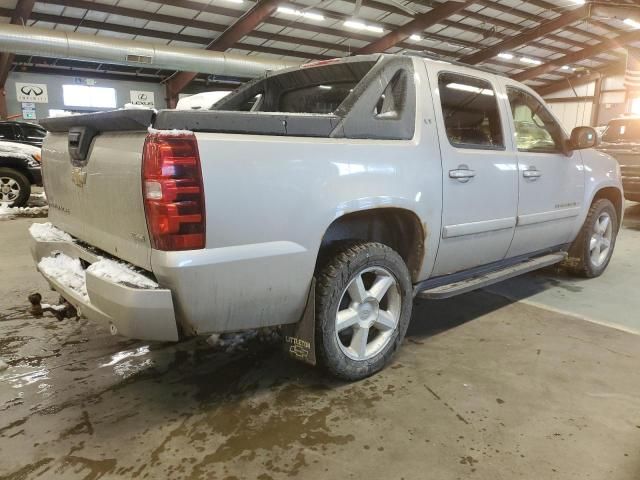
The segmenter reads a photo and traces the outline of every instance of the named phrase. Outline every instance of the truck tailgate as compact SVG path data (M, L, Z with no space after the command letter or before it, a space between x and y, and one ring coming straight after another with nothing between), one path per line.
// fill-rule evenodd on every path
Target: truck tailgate
M150 261L151 248L144 209L141 183L141 163L146 131L103 131L95 136L84 161L73 163L69 151L69 133L65 131L53 131L48 134L43 145L43 175L45 188L50 207L49 212L50 221L59 228L90 245L147 270L151 270Z

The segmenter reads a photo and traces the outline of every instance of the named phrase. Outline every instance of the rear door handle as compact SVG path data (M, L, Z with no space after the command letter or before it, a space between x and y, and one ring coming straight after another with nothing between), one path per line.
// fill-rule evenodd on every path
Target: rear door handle
M536 180L541 177L542 173L534 167L530 167L522 172L523 177L528 179L535 180Z
M465 183L472 179L476 175L475 171L470 169L465 165L460 165L457 169L449 170L449 177L457 180L461 182L461 183Z

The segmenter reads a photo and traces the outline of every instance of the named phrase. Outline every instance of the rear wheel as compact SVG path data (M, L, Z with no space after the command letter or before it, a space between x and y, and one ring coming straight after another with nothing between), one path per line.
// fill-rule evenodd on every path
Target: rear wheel
M391 248L379 243L357 243L338 249L318 273L316 293L316 343L320 363L334 375L345 380L357 380L368 376L382 369L389 361L401 343L409 323L412 306L412 288L409 273L403 259Z
M569 251L570 256L567 262L569 269L575 274L588 278L593 278L601 275L607 268L614 250L618 227L618 222L616 210L613 204L608 199L597 199L591 206L581 232Z
M31 191L31 185L27 177L19 171L9 168L0 168L0 204L6 204L10 207L22 207L26 205L29 199Z

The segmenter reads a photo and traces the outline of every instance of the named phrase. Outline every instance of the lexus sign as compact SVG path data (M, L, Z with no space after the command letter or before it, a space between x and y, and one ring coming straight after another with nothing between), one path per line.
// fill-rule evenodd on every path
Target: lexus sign
M48 103L48 97L47 86L46 84L28 83L22 83L16 82L16 89L17 101L23 103Z
M131 104L136 105L143 106L153 108L155 107L154 92L148 91L135 91L131 90L130 92Z

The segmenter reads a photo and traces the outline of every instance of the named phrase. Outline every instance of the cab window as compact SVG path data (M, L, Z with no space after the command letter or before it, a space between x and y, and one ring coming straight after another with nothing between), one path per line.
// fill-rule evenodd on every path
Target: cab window
M553 153L561 153L565 135L560 126L552 116L543 103L529 93L512 87L507 87L507 93L511 108L514 122L516 144L519 151L524 152Z
M447 136L451 144L457 147L466 148L493 149L504 149L504 143L502 127L496 95L493 86L488 81L469 76L451 73L440 73L439 78L439 93Z
M12 125L0 125L0 140L15 140L15 136Z

